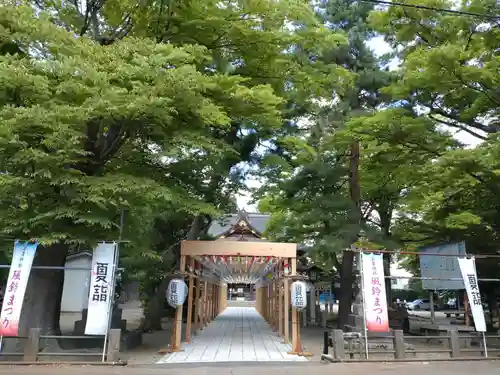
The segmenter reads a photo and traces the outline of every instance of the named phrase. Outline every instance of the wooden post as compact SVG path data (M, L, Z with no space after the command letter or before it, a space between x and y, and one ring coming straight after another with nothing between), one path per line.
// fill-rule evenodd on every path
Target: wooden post
M195 331L199 330L200 329L201 305L201 284L200 279L198 276L196 279L196 286L195 307L195 315L194 319L195 323Z
M292 352L290 353L297 354L301 352L301 351L299 318L297 308L292 307ZM292 268L291 273L292 277L296 275L296 258L292 258L291 261Z
M208 285L207 281L204 281L204 288L203 292L202 305L201 304L202 310L201 329L207 325L207 301Z
M271 321L272 313L272 309L271 292L271 285L269 282L267 285L267 322L270 323Z
M220 286L219 301L219 314L220 314L226 309L227 305L227 284L223 284Z
M41 329L37 328L30 328L28 335L28 339L24 349L24 355L23 360L29 362L37 362L37 356L39 352L39 344L41 332Z
M280 294L280 283L278 279L275 283L275 312L276 324L275 328L278 333L279 333L279 325L280 325L279 321L280 315L279 316L280 308L280 302L279 298Z
M217 310L218 294L217 289L218 291L218 284L214 284L213 298L212 315L214 320L217 315Z
M211 286L211 303L210 310L211 322L214 318L214 309L215 299L216 289L216 285L212 283Z
M172 352L180 351L181 349L182 326L183 305L179 305L176 309L174 324L174 339L172 347ZM181 254L180 265L180 271L185 273L186 261L186 256Z
M290 337L289 328L290 324L289 320L290 310L290 285L288 277L285 277L284 282L284 288L283 293L284 291L284 343L287 344L289 343L289 335Z
M110 363L115 363L119 361L120 359L121 332L121 329L111 329L109 335L109 341L107 351L107 356L106 361Z
M188 300L187 313L186 336L185 340L188 344L191 340L191 336L193 316L193 307L194 277L190 273L188 284ZM189 263L190 267L190 272L193 272L194 268L194 258L191 257Z
M273 280L270 285L271 295L270 300L271 298L271 312L270 316L271 320L271 328L274 332L276 325L276 319L274 311L275 311L275 284Z
M208 283L207 288L208 286L207 297L206 316L206 325L208 325L211 321L211 311L212 293L212 284L210 283Z
M210 300L210 289L211 285L208 281L207 283L207 291L205 305L205 318L204 325L207 326L210 320L209 312Z
M257 288L256 289L256 296L255 294L256 302L256 306L257 310L261 316L263 316L262 309L261 301L262 303L261 292L263 290L259 287Z
M282 338L283 336L283 290L281 280L280 281L278 285L278 310L279 308L278 315L278 328L279 334Z

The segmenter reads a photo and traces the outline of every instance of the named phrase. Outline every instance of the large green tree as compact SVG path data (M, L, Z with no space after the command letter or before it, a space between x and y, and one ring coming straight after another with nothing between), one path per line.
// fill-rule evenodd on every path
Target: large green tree
M413 149L432 155L433 162L423 169L416 184L406 191L407 196L403 201L395 230L399 239L414 249L419 245L466 240L468 252L491 253L498 238L495 213L498 207L498 166L495 160L498 150L499 102L495 93L499 83L500 60L497 47L500 42L500 34L493 18L500 16L500 10L495 1L479 0L458 4L447 1L428 1L421 4L433 7L462 10L485 16L471 16L397 6L379 10L371 15L372 26L383 34L400 59L399 79L384 90L395 98L404 100L405 106L419 114L419 121L430 120L435 124L454 132L458 131L484 143L472 150L457 144L452 147L436 148L429 142L413 142ZM490 260L477 262L479 273L488 277L498 272L498 265ZM491 301L496 299L493 284L481 285ZM418 262L413 261L413 270L418 272Z
M498 46L500 35L494 17L500 17L500 8L495 0L477 0L462 2L456 8L456 2L444 0L428 0L418 4L436 8L461 10L484 15L486 17L453 14L431 10L395 6L374 12L371 16L372 25L382 34L401 60L401 78L386 90L396 98L405 100L438 123L466 132L475 137L485 139L487 134L499 132L499 104L497 89L500 83Z
M333 93L334 100L326 103L319 103L316 113L310 118L312 126L303 126L294 137L292 156L287 157L292 169L285 178L277 182L277 192L273 193L280 201L281 213L275 214L276 226L284 225L295 231L294 239L311 244L316 254L315 258L321 264L336 268L341 279L339 326L343 327L351 310L354 252L343 251L356 241L362 229L371 234L373 228L366 221L373 209L364 204L359 175L359 138L345 132L347 124L355 118L368 114L390 97L381 96L378 90L390 82L390 74L379 67L379 62L366 43L374 33L367 23L367 17L373 6L365 3L352 4L342 0L320 2L317 11L319 17L332 31L345 33L348 40L347 44L329 50L317 58L323 61L335 62L349 70L354 79L347 89Z
M30 6L4 6L0 16L1 29L0 45L15 46L0 57L1 179L1 234L17 238L38 240L40 247L35 261L36 265L63 266L70 247L78 245L93 246L96 241L116 238L119 214L124 207L137 222L150 222L155 210L164 209L166 204L188 212L212 211L182 186L171 184L160 150L176 149L195 152L216 153L220 147L217 140L206 138L207 128L230 127L232 118L244 117L249 121L276 124L280 117L279 105L281 101L269 85L247 85L243 77L215 73L203 75L198 68L210 59L205 48L198 46L175 47L171 44L159 44L149 39L128 38L109 45L102 45L85 37L77 38L46 14L34 11ZM63 272L36 270L31 276L21 323L21 332L36 324L45 332L59 329L59 309Z

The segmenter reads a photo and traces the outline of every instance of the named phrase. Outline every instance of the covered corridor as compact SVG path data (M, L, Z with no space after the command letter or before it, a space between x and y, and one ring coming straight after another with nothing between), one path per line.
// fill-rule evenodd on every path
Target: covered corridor
M292 243L278 243L265 241L250 221L246 212L240 212L233 224L216 235L216 241L181 241L180 269L172 275L174 279L183 279L187 281L186 306L177 304L170 346L161 352L169 353L157 363L168 363L224 361L306 361L300 340L299 312L295 305L304 302L303 293L295 302L291 300L291 289L306 292L303 283L293 283L305 278L297 273L297 245ZM251 285L253 307L228 307L228 286L233 284ZM183 328L183 309L187 309L186 324Z
M189 343L182 346L182 351L168 354L158 361L157 364L176 363L244 362L264 362L283 361L292 362L296 361L307 362L305 357L294 354L288 354L291 350L291 345L284 343L282 338L270 328L268 324L257 311L254 307L232 307L227 308Z

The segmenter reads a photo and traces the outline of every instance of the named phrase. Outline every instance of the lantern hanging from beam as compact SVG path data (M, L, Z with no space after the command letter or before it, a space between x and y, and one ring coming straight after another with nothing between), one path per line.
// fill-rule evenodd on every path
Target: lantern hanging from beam
M292 306L300 310L306 308L307 304L307 287L304 281L296 281L292 283L291 288L291 300Z
M182 279L172 279L169 283L166 294L167 302L170 306L175 308L178 306L183 305L188 293L188 289L185 283Z

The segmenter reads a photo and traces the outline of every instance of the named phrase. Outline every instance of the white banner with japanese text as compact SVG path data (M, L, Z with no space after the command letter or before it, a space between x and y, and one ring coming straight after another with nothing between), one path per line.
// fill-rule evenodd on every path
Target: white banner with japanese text
M87 317L85 331L85 335L104 335L107 333L111 309L111 304L114 291L115 263L115 257L117 253L117 243L101 243L96 246L93 252L91 275L90 282Z
M362 289L364 301L364 307L366 327L368 331L377 332L385 332L389 331L389 325L385 286L384 270L383 265L383 255L372 253L361 253L362 271Z
M15 241L13 255L4 295L0 317L0 336L18 336L19 323L24 297L30 274L38 243Z
M478 282L475 263L475 259L473 258L458 258L458 261L465 287L476 330L479 332L486 332L486 324Z

